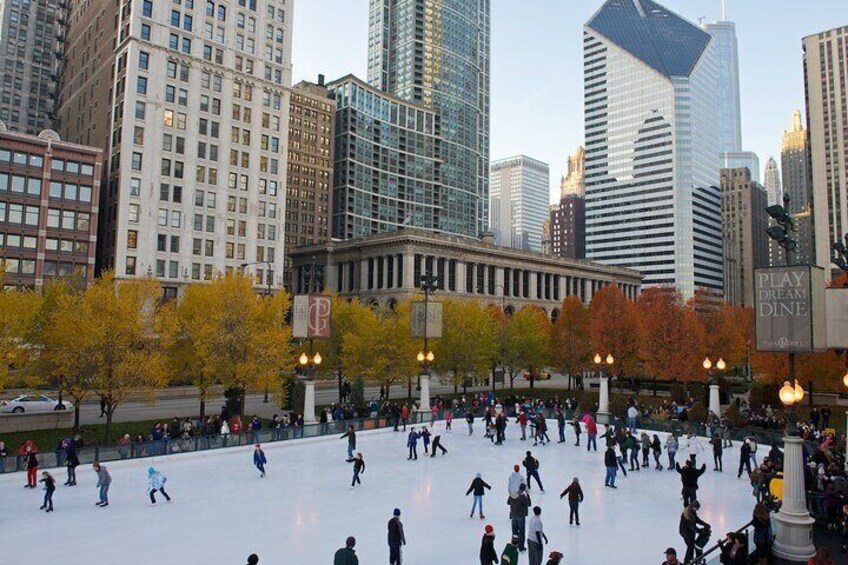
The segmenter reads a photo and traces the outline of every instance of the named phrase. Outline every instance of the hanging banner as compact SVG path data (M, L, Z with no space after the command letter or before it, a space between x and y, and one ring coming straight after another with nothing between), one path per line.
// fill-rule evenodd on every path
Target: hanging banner
M292 331L292 337L298 339L322 339L330 337L331 317L331 297L324 295L312 294L310 295L295 295L293 302Z
M827 345L827 349L848 349L848 288L827 288L825 292L826 302L826 323Z
M822 268L809 266L793 266L789 267L763 268L755 270L755 311L756 347L757 351L782 352L810 352L825 349L825 332L824 277Z
M422 301L411 303L411 336L414 338L442 338L442 304L438 302L428 302L425 309L425 303ZM426 337L425 334L425 324L426 326Z

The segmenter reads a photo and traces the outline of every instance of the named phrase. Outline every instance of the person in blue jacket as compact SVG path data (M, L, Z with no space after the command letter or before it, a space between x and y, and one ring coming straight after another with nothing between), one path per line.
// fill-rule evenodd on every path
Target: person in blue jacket
M267 459L264 452L261 447L260 443L256 443L253 458L254 464L261 474L259 478L264 478L266 474L265 468L265 464L267 464Z
M409 449L409 453L408 460L417 460L417 442L420 436L420 433L415 431L415 427L412 427L410 432L408 436L407 445Z
M171 497L164 491L164 485L167 479L163 474L152 467L148 467L148 490L151 504L156 505L155 493L158 491L162 493L168 502L171 502Z

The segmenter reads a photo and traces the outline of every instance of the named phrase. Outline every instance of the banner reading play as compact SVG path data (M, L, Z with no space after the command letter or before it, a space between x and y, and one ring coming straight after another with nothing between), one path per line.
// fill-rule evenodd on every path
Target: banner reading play
M756 348L760 351L785 352L807 352L824 349L825 345L824 306L824 290L823 269L811 266L795 266L789 267L762 268L755 271L755 286Z
M292 337L298 339L322 339L330 337L331 317L331 297L324 295L310 294L308 295L295 295L293 302L292 331Z

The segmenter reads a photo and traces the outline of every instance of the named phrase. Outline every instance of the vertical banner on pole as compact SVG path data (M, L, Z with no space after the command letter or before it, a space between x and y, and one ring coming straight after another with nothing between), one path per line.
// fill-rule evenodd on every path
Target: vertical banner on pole
M311 295L295 295L293 302L292 331L292 337L296 339L324 339L330 337L331 323L331 297L324 295L313 294Z
M442 303L438 302L428 302L425 309L425 303L422 301L418 302L413 302L411 306L411 336L414 338L442 338ZM425 325L426 327L426 337L425 334Z

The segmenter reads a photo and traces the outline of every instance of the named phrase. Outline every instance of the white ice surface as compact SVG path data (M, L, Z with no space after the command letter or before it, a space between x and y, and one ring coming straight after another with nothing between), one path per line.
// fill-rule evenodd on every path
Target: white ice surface
M55 513L39 512L43 491L24 489L24 473L0 475L0 563L60 564L181 565L203 564L242 565L251 552L260 555L260 564L332 564L334 554L349 534L357 537L357 553L363 565L387 563L386 523L395 507L400 507L408 544L404 549L404 564L476 564L484 524L494 525L498 555L511 534L506 503L508 476L529 447L541 463L540 474L547 493L531 490L533 503L542 506L545 530L550 541L544 552L562 550L567 565L607 563L660 564L666 546L684 549L677 531L681 505L679 474L646 468L625 478L619 473L617 491L603 487L603 440L597 453L573 446L574 437L569 427L565 443L533 448L531 442L518 440L518 426L509 425L505 446L496 447L482 437L480 422L475 425L475 435L468 438L464 421L454 421L454 431L445 433L443 421L435 425L449 454L431 459L419 444L419 460L407 462L406 434L381 431L356 434L367 465L362 486L350 491L351 465L346 462L346 442L333 437L267 444L268 477L261 480L252 465L252 447L130 461L106 463L113 478L109 508L97 509L96 477L89 465L78 468L78 487L59 486L54 496ZM714 472L708 445L700 458L709 466L700 481L701 516L713 526L713 539L748 522L754 502L747 480L735 478L739 442L725 452L725 473ZM146 496L146 470L151 464L168 476L167 487L175 502L151 507ZM558 494L578 475L585 493L580 528L568 525L568 504ZM468 519L472 498L463 495L477 472L493 487L484 498L486 520ZM549 422L549 435L556 441L556 422ZM64 469L55 470L59 485L65 480ZM525 552L519 562L527 563Z

